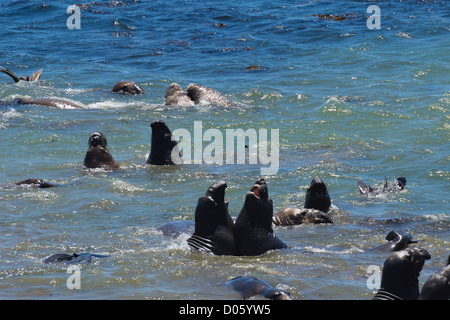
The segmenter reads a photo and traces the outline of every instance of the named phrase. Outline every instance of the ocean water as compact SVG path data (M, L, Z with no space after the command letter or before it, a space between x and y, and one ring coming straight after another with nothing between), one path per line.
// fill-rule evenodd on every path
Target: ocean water
M0 179L0 299L204 299L235 300L241 297L224 283L237 275L251 275L290 292L292 300L371 299L375 290L367 287L369 265L382 266L389 254L366 251L381 244L390 230L409 232L431 255L419 277L421 287L431 274L441 269L450 253L449 169L450 98L449 83L450 7L448 1L288 1L280 3L260 0L247 3L235 1L120 1L88 2L81 6L80 30L67 28L69 1L1 1L0 6L0 65L24 77L42 68L42 77L37 83L13 82L6 74L0 74ZM163 235L157 228L167 222L192 223L197 202L211 184L224 178L228 185L226 192L231 215L236 218L244 202L245 194L261 175L262 164L187 164L165 167L144 164L150 149L150 122L162 118L172 130L183 129L194 132L194 121L201 121L204 130L251 129L279 129L279 167L275 174L265 176L275 212L287 207L302 206L310 180L319 175L327 185L334 208L330 215L335 224L274 227L277 236L289 245L290 249L269 252L257 257L213 256L188 249L189 229L177 238ZM165 89L174 81L184 87L193 82L216 89L240 106L231 109L214 106L176 107L164 106ZM95 130L107 135L110 152L121 165L120 171L88 170L82 166L89 136ZM49 255L62 252L86 252L111 255L79 266L81 289L69 289L67 265L42 263ZM356 182L360 179L374 186L381 186L385 176L390 182L401 175L407 178L407 186L401 192L368 198L359 193ZM18 97L53 97L70 99L86 106L81 110L15 104ZM110 94L113 85L120 80L134 80L147 92L140 96ZM38 189L12 187L12 183L32 177L64 185L58 188ZM369 4L380 7L380 29L370 29L367 25Z

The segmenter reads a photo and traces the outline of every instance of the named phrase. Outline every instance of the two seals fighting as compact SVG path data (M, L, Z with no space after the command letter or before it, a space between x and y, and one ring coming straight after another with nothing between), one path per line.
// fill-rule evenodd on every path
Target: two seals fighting
M177 83L171 83L168 88L165 95L165 105L183 106L204 105L212 105L224 107L235 107L236 104L220 93L213 89L208 87L196 84L189 84L185 92Z
M253 256L262 254L270 250L282 249L287 248L287 245L276 237L272 228L273 205L271 200L268 195L268 191L266 183L263 179L259 179L247 193L244 204L234 224L228 212L228 202L225 198L225 189L227 186L225 181L219 181L213 184L207 191L205 195L199 199L196 210L195 217L195 230L193 236L187 240L189 245L195 249L208 251L218 255L226 255Z

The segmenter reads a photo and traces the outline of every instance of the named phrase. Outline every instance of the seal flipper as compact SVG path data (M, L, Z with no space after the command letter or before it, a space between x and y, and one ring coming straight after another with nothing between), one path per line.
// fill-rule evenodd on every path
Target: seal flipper
M357 181L358 187L359 189L361 194L365 194L369 193L371 188L369 187L371 186L367 186L363 181L359 180Z
M21 79L19 77L9 70L3 67L0 67L0 72L2 72L10 76L16 83L20 81Z
M387 179L388 178L384 177L384 181L383 192L388 188L388 184Z
M43 70L41 68L40 70L36 71L38 72L32 73L31 77L29 77L28 76L27 81L33 82L39 80L39 79L41 75Z

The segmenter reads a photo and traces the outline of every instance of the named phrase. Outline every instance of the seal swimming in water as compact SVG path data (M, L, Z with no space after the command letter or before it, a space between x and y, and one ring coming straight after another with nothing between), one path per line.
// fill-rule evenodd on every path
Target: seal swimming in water
M233 107L238 106L230 100L220 93L213 89L208 87L196 84L189 84L185 92L177 83L171 83L166 92L165 99L165 105L188 106L199 105L203 104L208 106L208 104L222 107Z
M273 223L278 226L289 226L307 223L333 223L332 219L329 217L328 212L331 206L331 200L326 186L322 179L317 177L312 180L306 193L304 207L303 209L297 208L286 208L276 213L273 217Z
M450 255L447 260L447 265L443 267L440 271L431 275L424 284L420 293L419 300L450 300Z
M384 262L380 288L373 298L373 300L417 300L419 297L419 280L418 278L426 260L432 258L426 249L415 247L395 252Z
M330 218L328 214L319 210L313 209L287 208L278 212L273 216L272 220L275 226L290 226L308 223L318 224L323 223L333 223L332 219Z
M406 178L404 177L399 177L390 185L389 186L386 178L385 176L383 188L374 188L369 185L366 185L363 181L359 180L357 182L359 190L361 194L370 195L375 195L388 192L393 192L403 190L406 185Z
M177 106L191 106L195 105L195 103L188 95L179 85L178 83L174 83L170 84L166 91L165 98L165 104L166 106L170 105Z
M244 204L235 222L235 239L238 255L243 255L250 256L259 255L271 250L287 248L286 244L276 237L273 231L272 227L273 205L272 201L269 197L267 185L264 179L258 179L249 192L247 192Z
M119 168L119 164L114 160L111 154L107 148L107 141L105 136L100 132L93 132L90 136L88 141L89 147L86 153L84 160L84 166L88 168L103 168L111 170Z
M369 250L370 251L384 251L388 252L399 251L407 248L408 245L412 243L417 243L417 241L412 241L412 237L409 233L403 232L402 231L398 232L391 230L386 237L386 239L388 242L377 247Z
M112 92L116 93L135 94L143 94L145 93L143 89L134 82L132 81L118 81L113 87L111 91Z
M248 299L253 296L261 295L268 299L277 300L290 300L290 293L286 291L278 289L272 286L266 282L258 279L254 277L246 276L240 276L230 280L226 282L226 284L232 286L234 290L235 290L241 293L244 300Z
M161 231L163 235L167 236L171 236L176 238L180 236L182 234L187 234L192 235L194 230L195 224L196 223L192 220L181 220L177 221L172 221L164 223L156 228L156 230Z
M236 255L237 253L234 237L234 223L228 211L228 202L225 198L225 190L227 186L226 182L222 180L216 182L209 187L204 196L199 198L195 213L195 228L194 233L187 241L190 246L196 249L210 252L216 255Z
M19 98L15 101L20 104L27 104L40 105L54 107L62 109L85 109L82 105L72 101L64 99L54 98L39 98L35 99L25 98Z
M172 133L166 124L163 120L156 120L151 123L152 134L151 141L151 148L150 153L147 159L147 164L160 165L177 165L182 163L182 158L178 146L177 142L173 138Z
M110 255L103 255L87 253L81 253L79 254L75 253L71 254L59 253L58 254L54 254L50 256L43 261L46 263L57 263L64 262L67 264L69 264L86 263L91 261L92 257L99 258L103 258L110 257Z
M16 83L22 80L24 81L31 82L37 81L40 77L42 73L42 69L41 69L34 73L32 73L32 75L28 77L18 76L9 70L3 67L0 67L0 72L2 72L10 76Z
M36 188L49 188L59 186L56 184L47 182L41 179L31 178L18 182L16 182L15 185L22 186L20 185L25 185L30 186Z

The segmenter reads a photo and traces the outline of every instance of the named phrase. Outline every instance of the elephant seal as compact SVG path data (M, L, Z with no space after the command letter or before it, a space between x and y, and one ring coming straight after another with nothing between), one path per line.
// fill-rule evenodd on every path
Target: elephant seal
M413 242L412 237L409 233L403 232L402 231L398 232L391 230L386 237L386 239L388 242L384 244L370 250L371 251L383 251L388 252L399 251L407 248L408 244L415 243L418 241L414 241Z
M195 104L208 104L225 107L234 107L237 105L220 93L211 88L205 86L194 84L189 84L186 90L188 95Z
M278 289L272 286L266 282L262 280L258 280L257 278L248 276L240 276L230 280L226 282L226 284L232 286L234 290L235 290L241 293L244 300L246 300L253 296L260 295L264 296L266 298L274 300L290 300L290 293L286 291Z
M84 106L75 102L69 100L56 98L39 98L35 99L23 98L19 98L15 101L20 104L27 104L40 105L59 108L62 109L84 109Z
M321 223L333 223L332 219L330 218L328 214L319 210L312 209L287 208L280 211L273 216L272 221L274 225L279 226L290 226L308 223L320 224Z
M171 105L176 106L191 106L195 105L195 103L181 87L177 83L173 83L171 84L170 84L166 91L165 98L165 105L167 106Z
M450 300L450 255L447 261L447 265L443 267L440 271L431 275L424 284L418 300Z
M304 208L309 209L314 209L319 210L326 213L328 212L331 205L331 200L326 186L320 177L316 177L311 181L310 186L307 190L305 198Z
M30 186L36 188L49 188L59 186L56 184L47 182L41 179L31 178L15 183L15 185L21 186L24 185Z
M88 141L89 147L86 153L84 160L84 166L88 168L104 168L110 170L118 169L120 165L116 162L107 148L107 141L105 136L100 132L93 132L90 136Z
M192 235L194 230L195 222L192 220L182 220L178 221L172 221L164 223L156 228L156 230L162 232L163 235L168 236L174 237L176 238L183 234L187 234Z
M304 207L303 209L297 208L286 208L276 213L273 217L273 223L278 226L289 226L307 223L333 223L332 219L329 217L328 212L331 206L331 200L326 186L322 179L317 177L312 180L306 193Z
M269 197L267 185L264 179L259 179L254 185L249 192L247 192L244 204L235 222L235 239L238 255L245 256L250 256L259 255L271 250L287 248L286 244L276 237L272 228L273 202Z
M14 73L7 69L2 67L0 67L0 72L2 72L10 76L16 83L22 80L24 81L31 82L37 81L40 77L42 73L42 69L39 70L31 75L32 76L26 77L20 76L20 77L14 74Z
M381 284L380 288L373 298L373 300L417 300L419 297L419 280L418 278L425 262L427 260L431 258L430 254L424 249L415 247L395 252L385 261L382 273Z
M385 176L384 184L382 188L374 188L369 185L366 185L363 181L359 180L357 182L359 190L361 194L370 195L375 195L388 192L393 192L403 190L406 185L406 178L404 177L399 177L390 185L389 186L386 178Z
M194 233L187 241L192 248L212 253L216 255L236 255L237 253L233 230L234 224L232 219L228 211L228 201L225 197L225 190L227 187L226 181L220 180L211 185L204 195L198 201L195 213L195 228Z
M69 264L86 263L91 261L92 257L99 258L103 258L110 257L110 255L103 255L87 253L81 253L79 254L75 253L71 254L59 253L60 254L56 254L52 255L44 260L45 263L57 263L64 262L67 264Z
M115 93L134 94L143 94L145 93L143 89L134 82L132 81L118 81L113 87L111 91L111 92Z
M173 138L171 131L163 120L157 120L151 123L152 134L151 141L151 148L150 153L147 159L147 164L160 165L167 165L182 164L182 159L177 142Z

